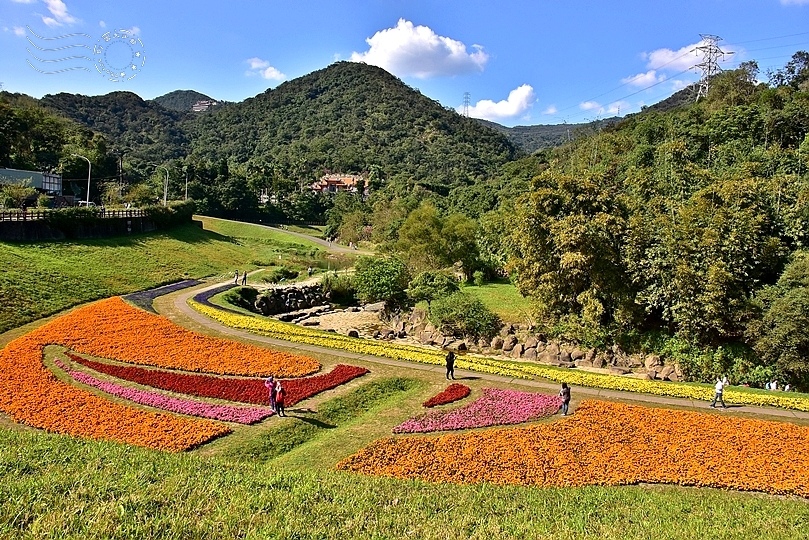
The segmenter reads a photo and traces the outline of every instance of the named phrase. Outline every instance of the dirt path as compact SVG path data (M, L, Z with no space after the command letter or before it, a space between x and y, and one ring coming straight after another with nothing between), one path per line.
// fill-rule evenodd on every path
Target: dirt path
M184 290L173 295L172 301L177 312L198 325L222 333L257 342L294 349L311 354L326 354L344 359L400 367L407 370L417 370L425 372L434 372L437 379L444 378L444 367L396 360L307 344L295 343L262 336L225 326L195 311L188 305L187 300L202 290L221 285L215 284L204 287ZM708 402L688 399L585 387L573 387L573 394L576 401L585 398L594 398L701 411L706 412L711 411ZM559 388L559 384L542 381L520 379L465 370L455 369L456 379L487 380L517 386L521 386L556 393ZM737 414L774 417L780 419L809 421L809 413L784 409L729 404L728 412L718 409L717 414Z

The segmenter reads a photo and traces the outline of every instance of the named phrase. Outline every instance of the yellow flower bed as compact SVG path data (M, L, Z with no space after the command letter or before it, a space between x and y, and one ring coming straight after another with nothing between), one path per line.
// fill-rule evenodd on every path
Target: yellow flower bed
M328 347L363 354L436 365L444 365L444 352L413 345L365 340L313 329L275 320L231 313L189 300L189 305L197 311L227 326L287 341ZM505 359L466 357L457 358L456 367L473 371L524 379L539 378L581 386L706 401L713 398L713 387L678 383L646 380L628 377L595 373L573 369L554 367L525 362L516 363ZM728 388L724 393L725 400L731 403L758 406L771 406L794 410L809 411L809 399L780 392L760 393L740 391Z

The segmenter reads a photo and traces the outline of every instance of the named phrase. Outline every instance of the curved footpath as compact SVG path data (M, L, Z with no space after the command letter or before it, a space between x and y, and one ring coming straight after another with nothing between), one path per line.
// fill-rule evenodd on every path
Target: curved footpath
M291 348L313 354L327 354L350 361L355 360L435 373L437 378L444 378L445 368L441 366L401 361L313 345L290 342L264 336L225 326L193 310L188 304L188 299L202 291L218 287L224 283L217 283L208 286L182 290L174 295L172 299L175 307L182 315L203 326L221 333L266 344ZM712 411L708 402L621 391L576 386L572 388L574 397L577 401L583 398L596 398L609 400L637 402L650 405L659 405L703 411ZM472 378L493 381L534 388L554 393L558 391L560 385L555 383L506 377L466 370L455 369L457 379ZM767 407L729 404L728 413L718 408L716 414L735 414L739 413L768 416L787 420L798 419L809 420L809 412L797 411Z
M255 224L272 230L278 232L315 243L325 248L329 251L335 253L368 255L372 255L375 253L371 251L350 248L345 246L306 234L292 231L278 227L266 225ZM233 221L231 220L223 220L226 221Z

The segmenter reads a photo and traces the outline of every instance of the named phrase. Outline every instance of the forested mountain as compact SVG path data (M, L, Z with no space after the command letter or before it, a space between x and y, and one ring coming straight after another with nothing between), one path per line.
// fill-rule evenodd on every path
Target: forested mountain
M101 96L87 96L63 93L44 96L40 101L41 105L79 123L104 136L111 142L110 152L126 152L127 166L139 177L150 174L153 165L184 157L188 144L188 139L180 124L185 114L166 109L156 103L144 100L132 92L114 92Z
M251 183L271 185L274 177L313 178L325 171L358 172L375 170L385 179L415 183L446 194L450 186L477 181L517 155L517 151L505 137L473 120L463 117L428 98L380 68L360 63L338 62L326 68L280 85L276 88L240 103L226 106L211 114L198 117L190 125L193 159L223 160L244 164Z
M213 98L199 92L191 90L176 90L155 98L152 101L167 109L180 112L190 112L194 104L199 101L206 100L212 100Z
M575 138L591 134L618 120L618 116L586 123L524 126L507 127L487 120L477 119L482 124L498 131L503 134L518 148L528 153L559 146L571 141Z

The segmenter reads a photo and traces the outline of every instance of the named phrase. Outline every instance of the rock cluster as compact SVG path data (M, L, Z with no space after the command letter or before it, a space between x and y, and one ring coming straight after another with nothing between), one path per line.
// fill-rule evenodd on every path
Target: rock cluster
M265 294L258 297L255 303L255 307L262 315L271 316L304 310L316 307L329 305L328 300L323 293L320 285L311 285L313 286L290 287L269 289Z

